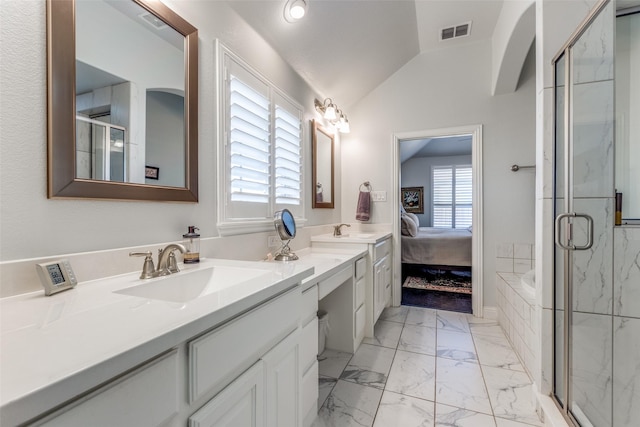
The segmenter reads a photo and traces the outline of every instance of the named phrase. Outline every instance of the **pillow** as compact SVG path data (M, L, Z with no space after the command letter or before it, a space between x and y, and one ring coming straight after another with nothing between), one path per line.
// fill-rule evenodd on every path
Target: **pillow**
M420 222L419 219L416 214L412 213L406 213L406 214L409 218L415 222L417 228L421 227L420 226Z
M417 235L418 228L414 220L409 217L407 213L401 216L401 234L413 237Z

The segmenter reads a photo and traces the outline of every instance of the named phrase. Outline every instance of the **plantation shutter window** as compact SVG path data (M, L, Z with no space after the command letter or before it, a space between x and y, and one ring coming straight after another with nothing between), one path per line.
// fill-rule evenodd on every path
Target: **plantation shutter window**
M451 166L433 167L432 172L433 193L432 200L432 209L433 227L446 228L466 228L472 225L472 169L470 165L459 166Z
M275 110L275 203L286 205L301 205L301 175L302 171L301 146L301 133L302 133L300 117L293 114L280 105L276 105Z
M469 165L462 167L455 167L455 217L454 228L466 228L472 225L472 169Z
M302 108L252 68L225 48L220 47L220 62L223 66L220 75L221 98L220 117L221 126L219 151L218 210L218 228L222 236L273 230L273 213L284 208L290 209L299 224L304 223L303 146Z
M433 227L452 228L453 218L452 204L453 182L452 168L448 167L444 168L433 168L433 200L432 204L433 208Z
M253 89L239 80L236 76L230 75L230 123L229 128L230 180L230 201L238 201L262 203L268 203L270 191L270 133L269 100Z

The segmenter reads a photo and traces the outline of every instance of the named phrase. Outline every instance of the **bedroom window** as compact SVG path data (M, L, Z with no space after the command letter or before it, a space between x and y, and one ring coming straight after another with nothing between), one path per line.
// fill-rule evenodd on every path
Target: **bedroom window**
M303 217L302 152L302 108L238 58L223 48L224 77L222 81L223 101L221 106L224 128L221 138L223 145L220 150L221 161L225 164L220 169L221 175L219 181L220 220L218 227L223 235L269 230L273 228L273 212L287 207L297 219Z
M432 195L432 209L433 227L446 228L466 228L472 225L472 167L468 165L455 165L451 166L443 166L433 167L432 172L432 180L433 184Z

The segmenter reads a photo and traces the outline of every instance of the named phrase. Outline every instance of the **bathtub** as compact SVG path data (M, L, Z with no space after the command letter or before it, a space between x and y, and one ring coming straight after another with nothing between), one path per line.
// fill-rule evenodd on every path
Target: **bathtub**
M535 270L531 270L521 276L521 282L522 288L526 295L532 298L535 298L536 287L535 280Z

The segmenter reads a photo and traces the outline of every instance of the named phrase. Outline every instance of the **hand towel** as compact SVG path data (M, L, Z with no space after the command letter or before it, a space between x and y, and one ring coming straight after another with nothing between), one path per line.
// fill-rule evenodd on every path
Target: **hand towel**
M356 217L356 221L369 221L370 217L370 191L360 191L357 204Z

